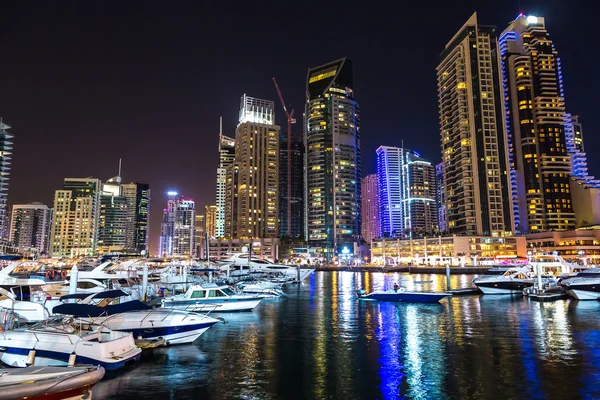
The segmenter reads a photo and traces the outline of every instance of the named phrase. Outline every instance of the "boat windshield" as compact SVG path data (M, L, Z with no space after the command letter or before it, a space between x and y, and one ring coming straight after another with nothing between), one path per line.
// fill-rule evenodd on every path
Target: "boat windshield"
M231 289L227 288L224 288L220 290L225 294L229 296L231 296L235 294Z
M205 291L203 290L197 290L193 291L190 297L193 298L204 298L205 296Z
M508 271L505 269L491 269L489 270L484 272L484 275L501 275L506 274L504 273Z

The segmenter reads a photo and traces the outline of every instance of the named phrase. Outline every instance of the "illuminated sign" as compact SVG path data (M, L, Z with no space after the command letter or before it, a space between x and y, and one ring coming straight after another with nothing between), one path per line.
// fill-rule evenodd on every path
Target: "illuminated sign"
M529 24L537 24L538 22L538 18L535 16L530 16L532 15L528 16L527 15L526 22Z
M313 75L309 78L309 83L313 83L327 78L332 77L336 75L337 70L338 69L335 68Z

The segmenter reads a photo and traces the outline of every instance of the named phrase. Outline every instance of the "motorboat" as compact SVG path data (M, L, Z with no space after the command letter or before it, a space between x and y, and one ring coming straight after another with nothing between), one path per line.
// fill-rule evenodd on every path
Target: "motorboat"
M482 275L475 278L472 283L485 294L512 294L517 293L522 294L524 288L533 286L535 281L534 275L528 266L522 267L495 267L488 270Z
M221 261L224 262L231 263L232 266L242 268L248 268L249 271L270 274L281 274L293 280L298 280L298 273L299 275L299 281L302 281L315 271L312 269L308 269L273 263L265 259L261 259L256 257L252 257L247 253L234 253L229 259Z
M132 334L127 332L113 331L105 326L91 324L75 323L73 318L63 319L54 318L37 324L25 329L19 329L0 332L0 360L7 365L15 367L40 366L51 366L86 364L99 365L108 370L120 369L128 363L139 359L141 355L141 349L136 346Z
M103 378L105 371L104 367L96 366L68 367L47 367L32 367L0 370L0 400L13 400L18 399L37 400L70 399L92 399L92 387Z
M207 315L193 312L161 308L154 309L138 300L119 302L119 300L128 296L120 290L114 290L91 295L77 294L64 296L61 300L79 299L79 303L63 304L55 307L54 312L58 314L70 315L76 318L76 322L92 323L105 326L113 331L131 332L136 340L159 340L164 339L167 345L176 344L192 343L211 327L220 321Z
M445 298L451 296L451 294L447 293L416 291L407 291L403 288L397 288L399 289L387 290L378 290L368 293L368 295L364 289L359 289L357 292L359 299L397 302L422 303L436 303Z
M255 282L251 281L248 282L244 281L236 283L235 287L242 293L247 294L251 294L262 297L285 297L285 293L281 289L282 284L266 281L259 281Z
M567 291L567 293L576 299L581 300L596 300L600 299L600 268L591 268L580 272L575 276L561 281L560 283Z
M213 284L193 285L183 294L162 299L162 308L173 308L188 311L208 312L213 311L218 312L251 311L260 303L263 297L250 294L237 294L225 285L219 285L212 283Z
M23 301L17 300L16 294L0 287L0 312L4 312L11 311L15 313L21 321L26 323L31 322L38 322L47 319L50 315L49 311L41 304L30 301ZM0 322L6 325L6 321Z

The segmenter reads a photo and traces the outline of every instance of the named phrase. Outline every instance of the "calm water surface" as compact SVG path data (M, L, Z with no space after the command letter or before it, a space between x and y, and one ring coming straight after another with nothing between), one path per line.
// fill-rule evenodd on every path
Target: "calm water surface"
M561 301L550 303L536 303L518 296L481 296L455 297L434 305L358 301L355 294L358 288L391 288L395 281L410 289L445 290L445 276L346 272L316 272L301 285L291 285L286 288L287 298L265 300L251 313L223 314L228 323L215 325L193 344L157 349L144 354L142 361L124 371L110 374L94 388L94 399L158 398L163 399L397 399L549 399L600 399L600 302ZM452 275L452 288L469 287L472 275ZM433 281L419 284L413 281Z

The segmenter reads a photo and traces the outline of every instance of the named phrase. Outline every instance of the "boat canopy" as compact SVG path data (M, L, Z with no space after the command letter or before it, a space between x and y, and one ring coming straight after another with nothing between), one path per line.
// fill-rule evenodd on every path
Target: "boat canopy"
M148 310L152 308L138 300L134 300L118 304L101 307L96 305L84 304L62 304L54 307L52 311L56 314L71 315L75 317L93 317L106 316L118 314L131 311Z

